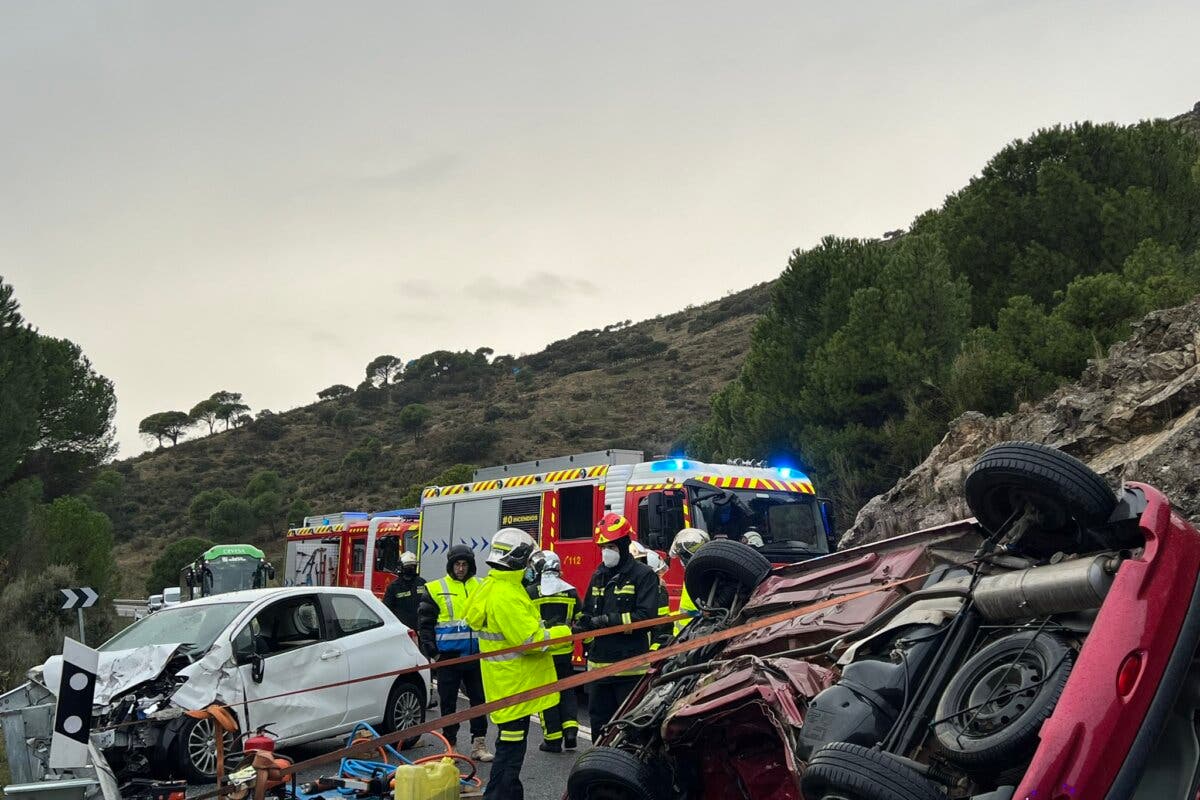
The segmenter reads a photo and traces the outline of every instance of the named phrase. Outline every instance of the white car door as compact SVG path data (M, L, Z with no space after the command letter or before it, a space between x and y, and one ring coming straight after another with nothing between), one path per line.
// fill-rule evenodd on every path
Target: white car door
M234 637L233 647L241 681L248 703L248 730L254 730L267 724L282 744L318 738L337 730L345 716L348 687L344 685L280 697L273 696L298 690L346 681L350 675L345 648L334 635L325 619L317 593L287 596L269 604L255 614Z
M407 634L407 630L385 607L354 594L331 594L325 596L330 602L334 625L343 635L335 641L345 650L351 679L361 678L416 665L416 652ZM383 678L351 684L348 691L346 723L366 721L374 725L382 721L389 693L396 679L393 675Z

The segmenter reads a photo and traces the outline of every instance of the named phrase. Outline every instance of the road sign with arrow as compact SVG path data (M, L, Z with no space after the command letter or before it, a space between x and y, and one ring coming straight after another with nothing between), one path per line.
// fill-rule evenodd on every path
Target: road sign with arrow
M66 599L61 608L64 610L75 608L88 608L94 605L98 599L99 595L90 587L83 587L79 588L65 588L60 590Z

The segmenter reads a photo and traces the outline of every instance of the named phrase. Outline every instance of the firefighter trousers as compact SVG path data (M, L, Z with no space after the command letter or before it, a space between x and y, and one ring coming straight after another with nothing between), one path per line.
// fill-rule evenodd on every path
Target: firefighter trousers
M641 678L641 674L600 679L591 685L589 699L589 719L593 739L599 736L602 728L610 721L617 710Z
M459 688L462 688L468 699L470 706L475 706L485 703L485 697L480 666L477 662L468 664L438 668L434 670L440 704L441 715L446 716L455 712L457 708ZM487 721L485 716L480 716L469 721L471 737L485 736L487 732ZM444 735L451 744L455 744L460 726L455 724L443 728Z
M491 765L489 779L483 795L485 800L524 800L524 791L519 777L526 751L530 721L527 716L521 719L497 724L498 732L495 749L495 758Z
M578 728L578 704L575 688L560 693L560 700L557 705L545 710L543 714L543 737L545 741L550 742L561 740L565 732L569 739L574 739ZM553 656L557 679L560 681L574 673L571 653Z

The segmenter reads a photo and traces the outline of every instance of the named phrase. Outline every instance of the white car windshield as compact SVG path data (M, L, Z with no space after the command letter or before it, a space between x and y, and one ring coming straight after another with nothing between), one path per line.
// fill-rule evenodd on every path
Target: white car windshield
M163 609L134 623L101 646L100 651L115 651L162 644L185 644L188 651L196 653L206 651L216 639L249 603L243 602L184 604Z

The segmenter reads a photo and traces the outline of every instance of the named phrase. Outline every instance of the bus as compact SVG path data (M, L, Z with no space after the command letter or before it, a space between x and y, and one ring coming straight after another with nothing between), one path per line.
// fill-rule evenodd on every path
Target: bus
M263 550L248 544L230 544L212 546L192 563L185 566L180 573L180 596L183 601L241 590L263 588L274 578L274 567L266 560Z

